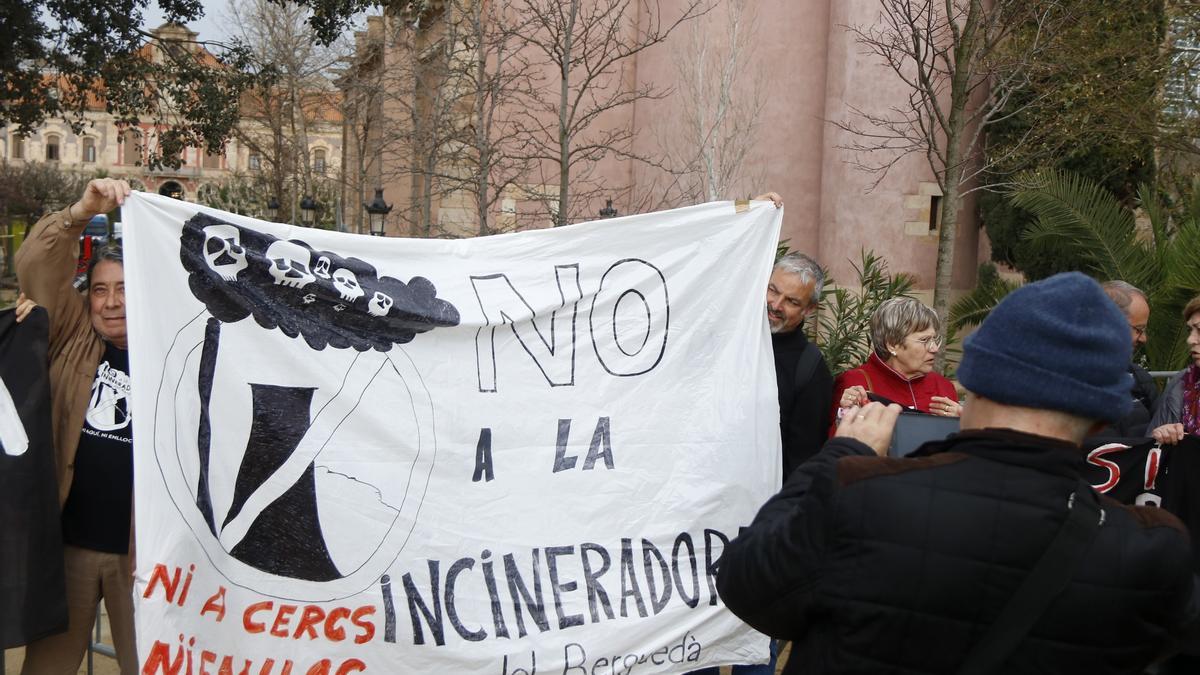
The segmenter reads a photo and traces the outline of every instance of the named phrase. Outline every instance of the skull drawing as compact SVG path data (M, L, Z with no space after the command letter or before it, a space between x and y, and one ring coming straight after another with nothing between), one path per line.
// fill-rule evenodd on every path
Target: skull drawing
M287 241L276 241L269 246L266 251L266 256L270 262L269 274L275 279L274 284L295 288L303 288L317 279L310 271L311 253L303 247L295 243Z
M313 269L313 273L318 277L325 279L330 279L330 268L331 262L329 258L325 256L320 256L317 261Z
M376 290L368 304L368 313L374 316L385 316L388 312L393 304L393 298L388 295Z
M352 302L365 294L354 273L344 268L340 268L333 273L332 277L333 283L339 294L342 300Z
M245 250L240 244L240 233L235 226L223 224L204 227L203 231L205 236L204 245L204 257L209 267L226 281L235 281L239 272L247 267L247 263Z

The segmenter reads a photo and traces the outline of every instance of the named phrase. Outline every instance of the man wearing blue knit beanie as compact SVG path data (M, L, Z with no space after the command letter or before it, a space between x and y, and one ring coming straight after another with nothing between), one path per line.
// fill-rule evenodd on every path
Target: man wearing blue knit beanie
M797 471L727 548L720 561L717 590L728 607L758 631L794 641L785 673L1056 673L1142 673L1148 664L1176 650L1200 650L1200 601L1186 529L1173 515L1153 507L1128 507L1099 496L1081 477L1085 456L1079 444L1089 431L1126 414L1132 382L1127 370L1131 347L1127 322L1096 282L1081 274L1068 272L1022 287L1003 300L964 345L958 376L969 394L958 435L924 446L908 459L885 456L900 408L872 403L845 416L834 438Z

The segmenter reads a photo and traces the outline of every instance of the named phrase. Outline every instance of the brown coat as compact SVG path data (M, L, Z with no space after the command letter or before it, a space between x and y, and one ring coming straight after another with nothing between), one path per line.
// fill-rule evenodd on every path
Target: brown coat
M15 263L20 288L29 297L47 310L50 318L49 350L53 436L60 507L65 503L73 480L74 462L94 379L104 350L104 343L92 326L86 295L77 291L73 285L79 250L80 235L88 221L71 222L68 208L40 218L16 254Z

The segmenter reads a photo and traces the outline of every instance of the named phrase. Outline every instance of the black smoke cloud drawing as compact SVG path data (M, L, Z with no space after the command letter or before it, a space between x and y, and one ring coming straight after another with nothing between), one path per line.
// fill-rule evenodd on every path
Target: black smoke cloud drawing
M309 346L317 351L328 347L387 352L395 344L409 343L416 335L436 328L459 325L459 310L438 296L435 286L422 276L405 281L377 274L376 268L364 261L314 249L300 240L283 240L199 213L184 223L180 244L180 260L189 274L189 288L215 318L231 324L252 315L265 330L277 328L290 337L302 336Z
M315 601L347 596L375 582L407 542L416 521L437 455L433 404L417 366L404 347L420 333L460 324L460 315L427 278L413 277L406 282L382 275L368 262L317 249L298 239L286 240L198 213L183 223L179 254L190 292L206 307L179 329L166 355L155 413L155 451L177 507L215 565L231 582L276 597ZM396 432L373 445L374 458L365 465L357 458L364 428Z

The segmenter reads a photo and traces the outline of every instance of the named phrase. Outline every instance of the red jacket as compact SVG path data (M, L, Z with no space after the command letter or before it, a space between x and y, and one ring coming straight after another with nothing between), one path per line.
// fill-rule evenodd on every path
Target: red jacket
M836 429L838 407L843 391L852 386L862 386L869 392L875 393L908 408L914 408L922 412L930 412L930 401L933 396L940 396L958 401L956 389L948 379L934 372L907 379L880 359L873 351L866 364L838 375L834 385L830 437Z

